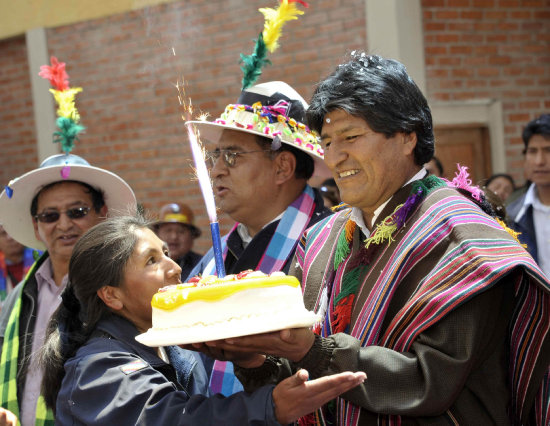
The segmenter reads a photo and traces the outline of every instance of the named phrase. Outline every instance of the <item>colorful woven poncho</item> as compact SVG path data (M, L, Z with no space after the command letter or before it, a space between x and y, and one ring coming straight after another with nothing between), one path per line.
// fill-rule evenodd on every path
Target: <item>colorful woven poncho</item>
M358 229L348 218L350 209L342 210L311 228L296 250L296 258L302 270L305 306L319 313L324 320L313 330L325 337L343 332L357 338L362 346L383 346L399 352L407 352L417 337L467 300L489 288L516 268L524 268L530 278L517 283L515 312L510 324L510 354L509 377L512 393L511 419L518 424L523 413L527 389L541 383L531 383L531 376L536 364L540 346L550 332L550 285L536 264L516 240L517 236L504 230L501 225L476 207L484 201L480 189L470 186L464 168L451 183L431 176L413 184L408 198L387 217L381 220L370 235L351 257L351 244L357 244ZM399 285L422 259L428 259L438 247L448 247L430 261L435 267L429 268L406 303L395 316L384 322L389 305ZM331 420L343 425L358 424L361 408L339 397L337 403L300 420L300 424L326 424ZM539 390L536 409L542 425L548 419L550 377L548 371ZM477 238L458 240L454 230L472 226L486 231ZM382 424L400 424L400 417L379 415ZM368 293L361 293L361 288L368 279ZM448 187L458 189L465 197Z

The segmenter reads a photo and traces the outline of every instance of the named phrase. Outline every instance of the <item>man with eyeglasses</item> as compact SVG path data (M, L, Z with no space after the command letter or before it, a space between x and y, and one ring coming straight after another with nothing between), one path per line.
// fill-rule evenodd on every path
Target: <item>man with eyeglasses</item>
M68 265L74 245L86 231L110 215L131 214L136 211L136 201L133 191L126 182L114 173L92 166L81 157L71 154L61 154L46 158L39 167L11 181L0 196L0 219L6 231L16 240L28 247L44 251L43 255L34 263L25 279L8 296L0 317L0 344L2 348L0 373L4 380L1 398L2 407L18 412L22 425L36 424L34 420L48 415L39 394L42 372L37 363L36 355L43 343L44 333L50 317L61 301L61 294L67 282Z
M202 140L210 149L208 156L211 176L217 206L236 222L229 233L221 239L226 274L236 274L247 269L260 270L267 274L276 271L288 272L299 239L307 228L330 214L330 210L325 207L321 194L306 183L313 174L328 175L328 170L322 161L323 153L316 135L304 123L307 106L305 101L294 89L284 82L276 81L256 85L243 91L236 104L228 105L221 117L212 122L198 121L186 123L195 126ZM211 381L211 390L228 395L242 388L231 373L231 365L216 363ZM212 274L216 272L212 248L191 273L189 277L199 273Z

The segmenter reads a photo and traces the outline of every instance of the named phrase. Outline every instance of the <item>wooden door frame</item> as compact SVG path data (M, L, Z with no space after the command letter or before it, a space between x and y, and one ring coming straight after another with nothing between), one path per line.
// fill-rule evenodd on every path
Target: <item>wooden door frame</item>
M501 101L492 99L481 99L477 100L448 102L435 102L430 104L433 119L434 127L443 127L469 125L478 125L487 127L489 132L491 162L491 166L493 173L504 173L507 171L506 164L506 153L505 149L502 105Z
M487 126L477 123L465 123L461 124L446 124L434 126L435 140L435 154L442 163L444 171L443 178L452 179L458 171L456 165L467 166L470 177L475 184L479 184L489 177L493 174L490 149L489 130ZM457 149L463 153L471 150L472 157L468 162L467 158L454 158L453 161L449 161L449 148L456 153Z

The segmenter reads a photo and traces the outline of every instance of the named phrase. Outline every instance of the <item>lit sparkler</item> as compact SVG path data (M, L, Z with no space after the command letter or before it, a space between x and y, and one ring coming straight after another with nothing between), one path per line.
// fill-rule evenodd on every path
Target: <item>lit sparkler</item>
M193 125L186 125L197 176L209 218L211 231L216 269L218 277L225 277L225 270L221 246L221 240L220 233L211 181L205 162L205 151L200 142L198 133ZM178 93L178 99L183 111L182 118L185 122L192 120L193 109L191 101L187 102L185 97L184 80L176 82L176 86Z

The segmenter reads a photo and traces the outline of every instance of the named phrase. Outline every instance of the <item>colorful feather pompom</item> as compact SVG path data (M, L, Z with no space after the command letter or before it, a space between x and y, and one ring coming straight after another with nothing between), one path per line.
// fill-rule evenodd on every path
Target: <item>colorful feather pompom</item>
M57 58L51 55L51 66L45 65L40 66L41 71L38 75L50 81L50 83L56 90L63 91L69 88L68 80L68 75L65 70L66 63L59 62Z
M455 172L455 176L451 182L447 181L449 186L464 190L472 194L473 198L479 201L481 200L482 190L478 187L472 185L472 181L469 177L468 168L467 166L461 166L457 164L458 172Z
M254 53L251 55L240 54L242 64L241 69L244 74L242 81L242 90L246 89L254 84L261 74L263 65L272 64L267 58L267 52L274 52L278 47L278 39L280 38L282 27L285 22L298 19L298 16L305 13L298 9L295 3L299 3L308 8L308 4L302 0L280 0L280 4L277 9L269 8L260 8L259 10L265 17L264 29L255 42Z
M522 244L518 237L520 234L521 236L521 232L517 232L509 227L507 225L504 221L497 217L494 217L494 218L504 230L514 238L516 242L518 242L522 247L526 249L527 248L527 244Z
M50 91L53 95L58 105L57 115L60 117L70 118L77 123L80 121L80 116L75 106L75 101L74 99L76 94L81 92L83 89L79 87L75 88L68 88L63 91L59 91L54 89L50 89Z
M51 58L51 66L45 65L41 66L40 76L48 80L53 87L50 91L53 95L58 106L57 112L58 118L55 122L60 131L54 132L53 139L54 143L60 143L64 152L68 153L73 150L74 141L78 139L77 135L83 131L85 127L78 124L80 120L80 115L75 105L75 96L83 90L79 87L73 88L69 88L69 77L65 70L65 63L59 62L57 58L53 56Z
M259 11L264 15L265 19L263 34L264 41L268 51L272 53L274 51L278 48L278 40L281 36L282 26L288 21L298 19L298 15L304 15L303 11L299 10L295 4L286 0L282 0L280 5L277 9L269 8L260 8Z
M75 123L72 119L64 117L59 117L56 121L56 125L61 130L54 132L54 142L61 143L62 149L66 154L72 151L74 145L74 141L78 139L77 135L83 131L85 127Z
M266 64L272 64L267 58L267 50L264 42L262 33L260 33L255 45L254 51L252 55L248 55L240 54L242 64L241 70L243 71L242 88L243 90L254 84L261 74L262 67Z

